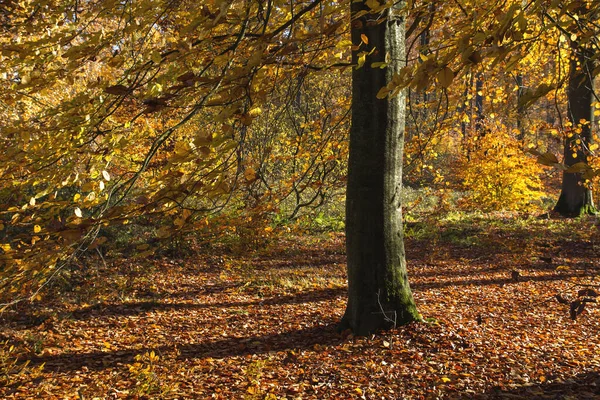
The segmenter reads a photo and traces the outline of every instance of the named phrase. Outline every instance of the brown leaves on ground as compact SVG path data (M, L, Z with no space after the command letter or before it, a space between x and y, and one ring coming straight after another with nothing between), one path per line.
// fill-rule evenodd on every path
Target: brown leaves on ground
M96 303L84 304L85 292L80 288L3 314L1 363L20 353L20 362L30 360L23 369L2 370L0 398L215 398L219 399L430 398L597 398L600 394L600 368L599 309L591 303L573 321L568 310L571 303L591 290L599 276L597 228L583 221L496 219L463 222L417 223L407 225L407 255L414 294L426 323L414 324L365 339L337 333L336 324L345 309L345 265L343 235L287 236L248 256L234 256L225 249L213 248L186 260L160 259L147 266L120 259L94 279L81 282L86 291L95 293Z

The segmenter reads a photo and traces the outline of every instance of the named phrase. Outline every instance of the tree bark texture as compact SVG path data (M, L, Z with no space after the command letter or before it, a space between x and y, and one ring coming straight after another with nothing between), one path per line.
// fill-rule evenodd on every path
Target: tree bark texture
M573 132L564 139L564 162L568 167L578 162L586 162L587 149L591 142L591 123L593 115L592 111L593 89L591 58L592 54L586 49L575 42L572 46L572 54L570 62L570 68L567 94L568 100L568 116L572 126ZM562 187L559 199L554 210L566 217L575 217L585 214L592 214L596 212L591 191L585 184L585 180L580 173L573 173L563 172ZM576 133L580 128L580 134ZM586 121L582 125L581 121ZM576 142L580 140L580 145Z
M348 303L340 328L351 329L356 335L365 335L420 319L408 281L403 241L401 201L403 144L405 120L406 96L404 91L393 98L377 99L377 92L388 83L405 63L405 23L403 13L404 2L398 2L383 21L381 14L372 14L353 20L352 31L352 41L356 45L362 42L361 48L353 53L353 62L358 63L359 52L374 50L361 68L353 70L352 124L350 132L350 147L346 207L346 237L348 280ZM371 63L385 61L387 53L387 68L371 68ZM353 2L352 15L366 7L361 3ZM368 45L364 45L364 35L368 41Z

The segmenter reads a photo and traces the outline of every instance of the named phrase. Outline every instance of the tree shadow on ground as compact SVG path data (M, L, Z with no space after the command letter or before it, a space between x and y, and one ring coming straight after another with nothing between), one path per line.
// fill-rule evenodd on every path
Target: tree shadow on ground
M570 278L582 276L581 274L561 274L559 275L529 276L523 275L516 280L511 277L505 277L486 279L466 279L447 281L425 282L419 282L411 283L411 287L415 290L420 290L437 289L449 287L470 286L482 286L516 284L528 281L540 282L568 280Z
M68 319L81 320L103 317L117 316L117 317L141 315L154 311L185 310L215 308L222 309L257 306L275 306L279 305L312 303L331 300L346 295L346 288L327 288L300 292L289 295L264 298L250 301L237 302L192 303L178 302L172 303L160 301L141 301L121 303L102 303L84 307L70 312L63 312L59 317ZM37 326L45 322L50 316L27 314L22 311L5 317L0 321L7 322L12 322L18 325L18 328L27 329Z
M176 358L180 360L214 358L223 358L292 350L303 350L312 348L317 344L321 346L335 345L344 341L344 337L337 332L337 324L334 320L325 324L304 329L272 334L232 338L180 345L164 346L137 350L101 351L83 353L73 352L67 352L58 355L36 356L29 359L31 366L44 364L44 371L51 372L62 372L79 370L85 368L92 370L103 370L133 363L136 355L151 351L157 354L176 354Z
M569 258L574 256L595 258L597 251L589 240L597 240L597 236L600 231L594 235L596 239L591 239L585 232L589 224L582 225L581 229L573 229L570 225L560 228L553 225L536 224L532 225L514 225L510 219L498 225L487 219L474 219L469 221L446 221L438 224L425 222L409 223L405 226L409 229L405 238L407 250L407 259L412 260L421 260L423 253L427 254L434 250L444 249L450 258L485 261L492 263L497 256L527 254L533 250L538 250L545 255L549 253Z
M558 399L566 399L591 400L600 398L600 373L596 372L590 372L577 375L571 378L561 381L522 386L512 389L503 389L496 387L482 394L465 396L461 396L461 398L470 398L482 400L497 399L528 399L535 400Z
M489 262L470 266L458 271L444 266L421 262L417 263L413 263L409 262L409 267L414 269L411 275L411 279L415 280L421 278L427 278L431 277L442 278L452 277L450 278L476 276L491 273L504 272L508 274L515 269L520 270L548 272L556 271L558 266L550 264L538 262L526 265L518 266L510 266L499 264L488 266ZM569 270L582 272L586 271L585 265L581 266L573 263ZM567 277L563 271L556 276L563 276ZM586 269L592 270L591 267Z
M124 316L135 315L160 310L164 311L173 310L216 308L221 309L256 306L266 306L290 304L300 304L317 302L330 300L344 295L346 292L346 288L328 288L301 292L290 295L272 297L243 302L188 303L173 303L154 301L147 301L127 303L105 304L99 304L82 308L71 313L69 317L80 320L101 316Z
M347 261L345 255L335 254L327 254L312 258L303 257L287 258L276 258L256 260L252 260L252 265L255 270L280 270L291 269L295 270L309 267L313 268L324 267L330 267L336 264L343 264Z

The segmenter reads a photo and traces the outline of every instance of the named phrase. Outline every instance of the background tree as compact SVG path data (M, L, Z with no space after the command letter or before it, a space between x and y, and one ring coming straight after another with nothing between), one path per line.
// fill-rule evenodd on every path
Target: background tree
M592 132L595 66L594 47L594 38L589 36L588 25L595 20L596 10L590 10L587 6L583 5L574 9L572 13L566 12L567 21L571 23L566 29L562 30L562 34L570 44L567 95L568 106L567 111L569 126L564 141L564 164L568 169L563 172L561 193L554 210L566 216L576 216L596 213L591 186L591 178L588 169Z

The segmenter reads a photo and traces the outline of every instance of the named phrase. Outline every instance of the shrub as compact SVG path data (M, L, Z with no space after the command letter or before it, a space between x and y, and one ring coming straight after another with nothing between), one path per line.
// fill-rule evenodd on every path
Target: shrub
M503 130L489 132L478 139L468 158L463 159L461 171L463 185L468 194L461 202L461 206L468 209L478 209L484 211L502 210L523 211L529 211L541 207L541 199L544 194L540 175L543 171L541 166L524 152L519 141Z

